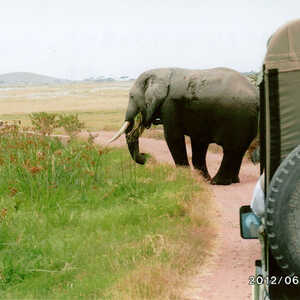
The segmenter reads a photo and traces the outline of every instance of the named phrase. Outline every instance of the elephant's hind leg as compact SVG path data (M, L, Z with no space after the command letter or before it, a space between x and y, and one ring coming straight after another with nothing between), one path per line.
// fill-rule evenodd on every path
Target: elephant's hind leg
M206 155L209 143L202 143L200 142L196 139L191 137L192 157L192 162L195 169L199 170L202 175L205 179L209 180L211 179L209 173L207 169L206 160Z
M217 173L211 182L212 184L223 185L228 185L232 183L238 183L239 181L239 173L243 157L245 153L245 151L232 151L224 150L224 154L222 162L220 167Z
M240 169L244 155L246 151L245 151L241 153L243 154L237 155L237 156L232 166L233 170L232 173L233 171L232 179L232 183L238 183L240 182L239 175Z

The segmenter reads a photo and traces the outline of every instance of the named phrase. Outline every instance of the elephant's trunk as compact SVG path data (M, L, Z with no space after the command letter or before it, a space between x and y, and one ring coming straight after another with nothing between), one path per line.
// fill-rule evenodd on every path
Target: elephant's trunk
M129 151L133 159L136 163L143 164L146 162L146 155L139 152L139 138L143 131L145 127L142 123L143 118L142 115L134 102L130 101L128 107L125 118L125 122L118 132L107 143L107 145L119 138L125 131L126 135L126 139Z
M132 119L131 123L127 131L126 132L126 139L129 151L134 161L140 164L144 164L146 161L146 157L144 153L140 153L139 150L139 138L143 132L144 130L143 120L142 113L137 113Z
M126 134L126 139L129 151L131 155L131 156L135 162L141 164L145 164L146 160L146 157L144 153L140 153L139 150L139 142L138 138L134 138L130 133L128 134Z

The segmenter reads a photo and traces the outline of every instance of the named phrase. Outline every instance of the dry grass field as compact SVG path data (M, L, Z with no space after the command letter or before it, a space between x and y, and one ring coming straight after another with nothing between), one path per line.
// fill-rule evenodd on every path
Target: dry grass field
M30 126L29 114L35 112L54 112L77 113L80 120L84 122L86 129L93 131L105 130L108 131L114 131L120 128L123 122L128 100L129 91L134 81L114 81L112 82L95 82L91 83L87 82L67 84L43 86L36 86L0 88L0 119L5 120L21 120L23 126ZM148 130L144 133L144 137L162 138L163 134L160 126L153 126L152 130Z
M84 121L88 129L95 130L115 130L121 125L128 100L128 92L133 82L110 82L88 83L74 83L65 85L45 86L34 86L10 88L0 88L0 118L4 120L21 119L25 125L29 124L28 114L35 112L72 112L78 113L81 120Z

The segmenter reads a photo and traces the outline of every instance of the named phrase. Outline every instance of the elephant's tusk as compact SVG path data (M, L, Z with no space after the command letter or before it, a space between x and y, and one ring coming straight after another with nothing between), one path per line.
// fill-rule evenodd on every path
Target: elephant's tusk
M120 129L119 132L118 132L106 143L106 147L108 145L117 139L124 133L125 133L126 129L129 127L130 123L129 121L125 121L123 125Z

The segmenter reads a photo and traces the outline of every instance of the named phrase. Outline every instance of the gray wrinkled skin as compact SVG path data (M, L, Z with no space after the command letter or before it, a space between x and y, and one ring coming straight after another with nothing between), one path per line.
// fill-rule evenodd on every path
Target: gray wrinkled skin
M210 143L215 143L223 147L224 155L221 165L215 177L211 180L211 184L229 184L239 182L238 176L242 159L251 142L257 134L258 114L258 93L255 87L241 74L233 70L225 68L217 68L205 70L192 70L176 68L152 69L143 73L138 77L130 91L128 108L124 119L131 122L131 126L127 131L127 138L130 133L136 115L141 111L143 118L143 125L148 128L156 118L160 118L164 128L164 135L170 151L176 165L189 166L184 139L185 134L191 138L192 152L192 162L195 168L199 170L205 178L210 179L205 160L207 148ZM127 139L128 147L132 157L137 163L145 164L145 157L139 153L138 138L133 141Z

